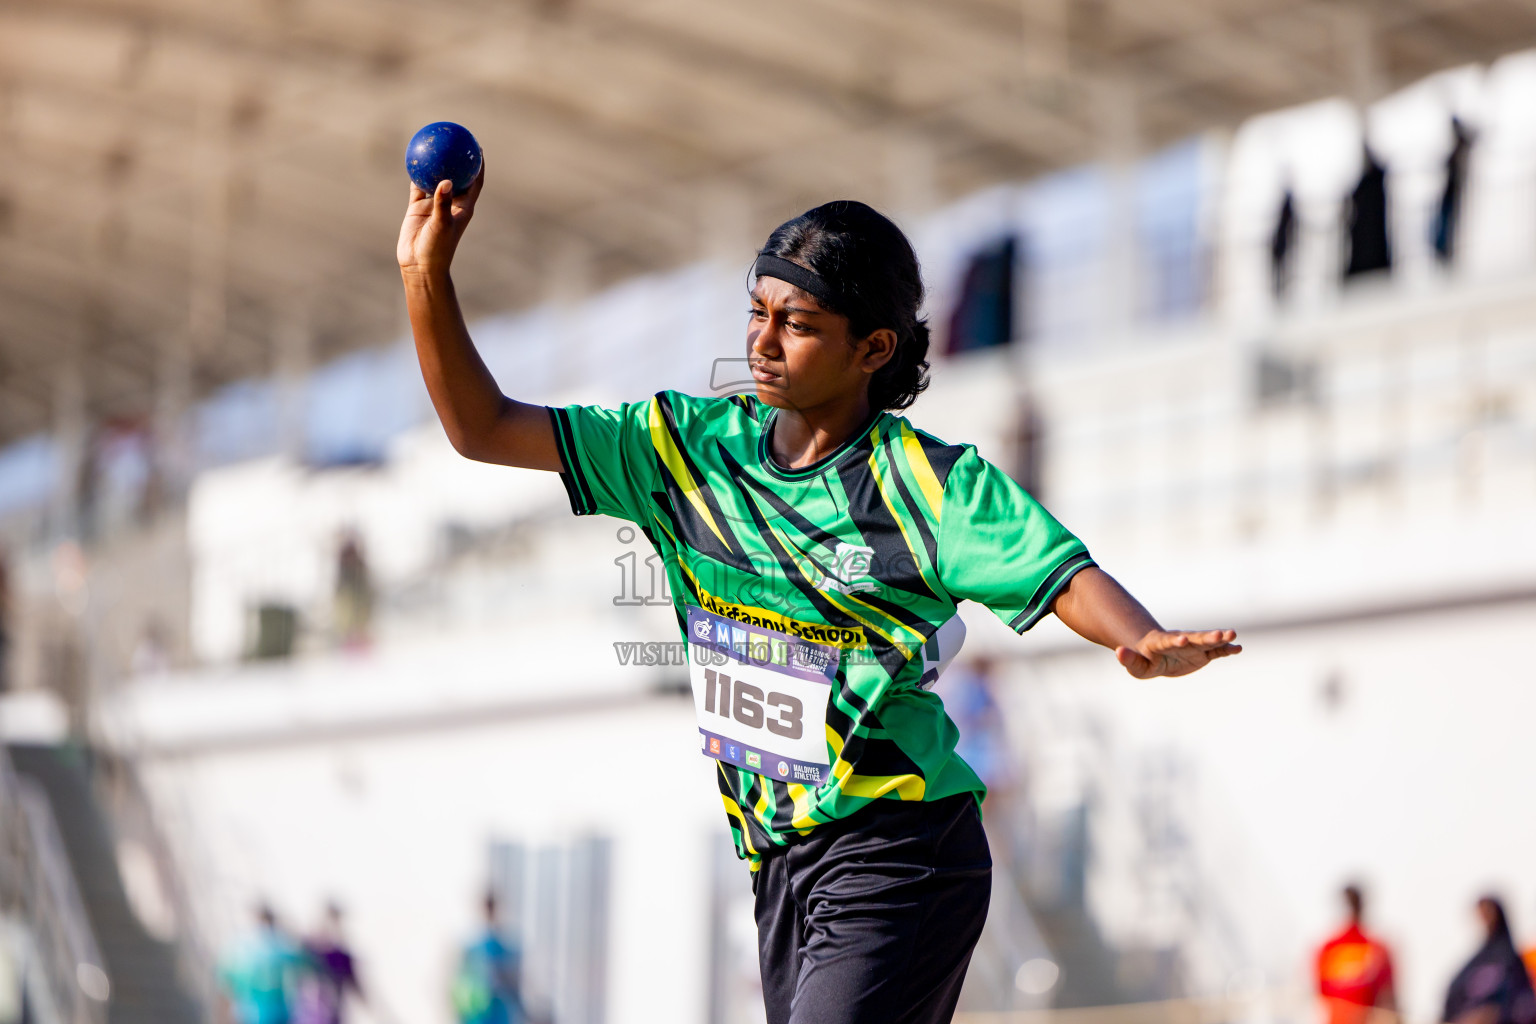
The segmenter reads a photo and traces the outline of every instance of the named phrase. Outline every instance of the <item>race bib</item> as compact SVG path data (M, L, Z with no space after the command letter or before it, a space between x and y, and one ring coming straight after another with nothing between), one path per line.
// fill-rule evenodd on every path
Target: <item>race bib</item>
M839 649L762 627L745 625L689 606L687 625L690 678L704 754L770 778L819 787L829 776L826 735L826 710L839 662Z

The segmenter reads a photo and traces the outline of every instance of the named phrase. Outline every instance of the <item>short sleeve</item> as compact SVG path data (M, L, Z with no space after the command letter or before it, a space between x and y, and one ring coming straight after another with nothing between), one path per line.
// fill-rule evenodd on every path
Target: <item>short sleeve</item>
M1077 572L1094 564L1084 545L1011 478L968 447L956 461L945 480L938 543L938 570L941 583L955 600L966 599L985 605L1017 632L1027 631L1050 611L1051 604Z
M605 514L635 522L645 521L655 469L655 457L650 435L651 411L655 398L643 402L625 403L616 409L577 405L550 408L551 419L564 469L561 475L575 515Z

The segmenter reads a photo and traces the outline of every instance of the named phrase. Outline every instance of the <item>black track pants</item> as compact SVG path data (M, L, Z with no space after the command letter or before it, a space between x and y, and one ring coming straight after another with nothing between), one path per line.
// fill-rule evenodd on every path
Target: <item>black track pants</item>
M991 859L974 797L962 795L930 803L878 801L846 821L821 826L801 843L767 853L754 881L760 962L768 1024L937 1024L951 1020L971 954L982 929L990 897Z

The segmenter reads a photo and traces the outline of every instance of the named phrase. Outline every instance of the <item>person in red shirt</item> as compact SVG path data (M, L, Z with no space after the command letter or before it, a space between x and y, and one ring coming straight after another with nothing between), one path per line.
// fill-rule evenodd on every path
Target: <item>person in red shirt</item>
M1528 976L1536 986L1536 944L1525 950L1522 954L1522 960L1526 968ZM0 609L3 609L3 605L0 605Z
M1342 891L1349 915L1347 926L1322 946L1317 955L1316 968L1318 991L1327 1011L1327 1024L1366 1024L1374 1011L1381 1010L1396 1017L1396 1003L1391 955L1386 945L1366 934L1362 927L1364 900L1359 886L1349 885Z

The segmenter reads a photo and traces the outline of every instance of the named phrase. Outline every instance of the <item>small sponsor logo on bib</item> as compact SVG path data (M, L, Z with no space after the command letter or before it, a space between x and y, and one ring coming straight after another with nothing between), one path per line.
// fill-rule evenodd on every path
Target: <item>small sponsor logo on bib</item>
M789 767L786 761L782 760L778 762L777 767L778 774L782 777L787 777L789 773Z
M761 758L761 754L755 751L748 751L745 758L747 766L753 768L760 768L762 763Z
M711 737L709 743L710 753L717 755L721 752L721 745L718 738Z
M694 634L701 639L707 641L711 638L711 623L707 620L700 620L694 621L693 626Z

